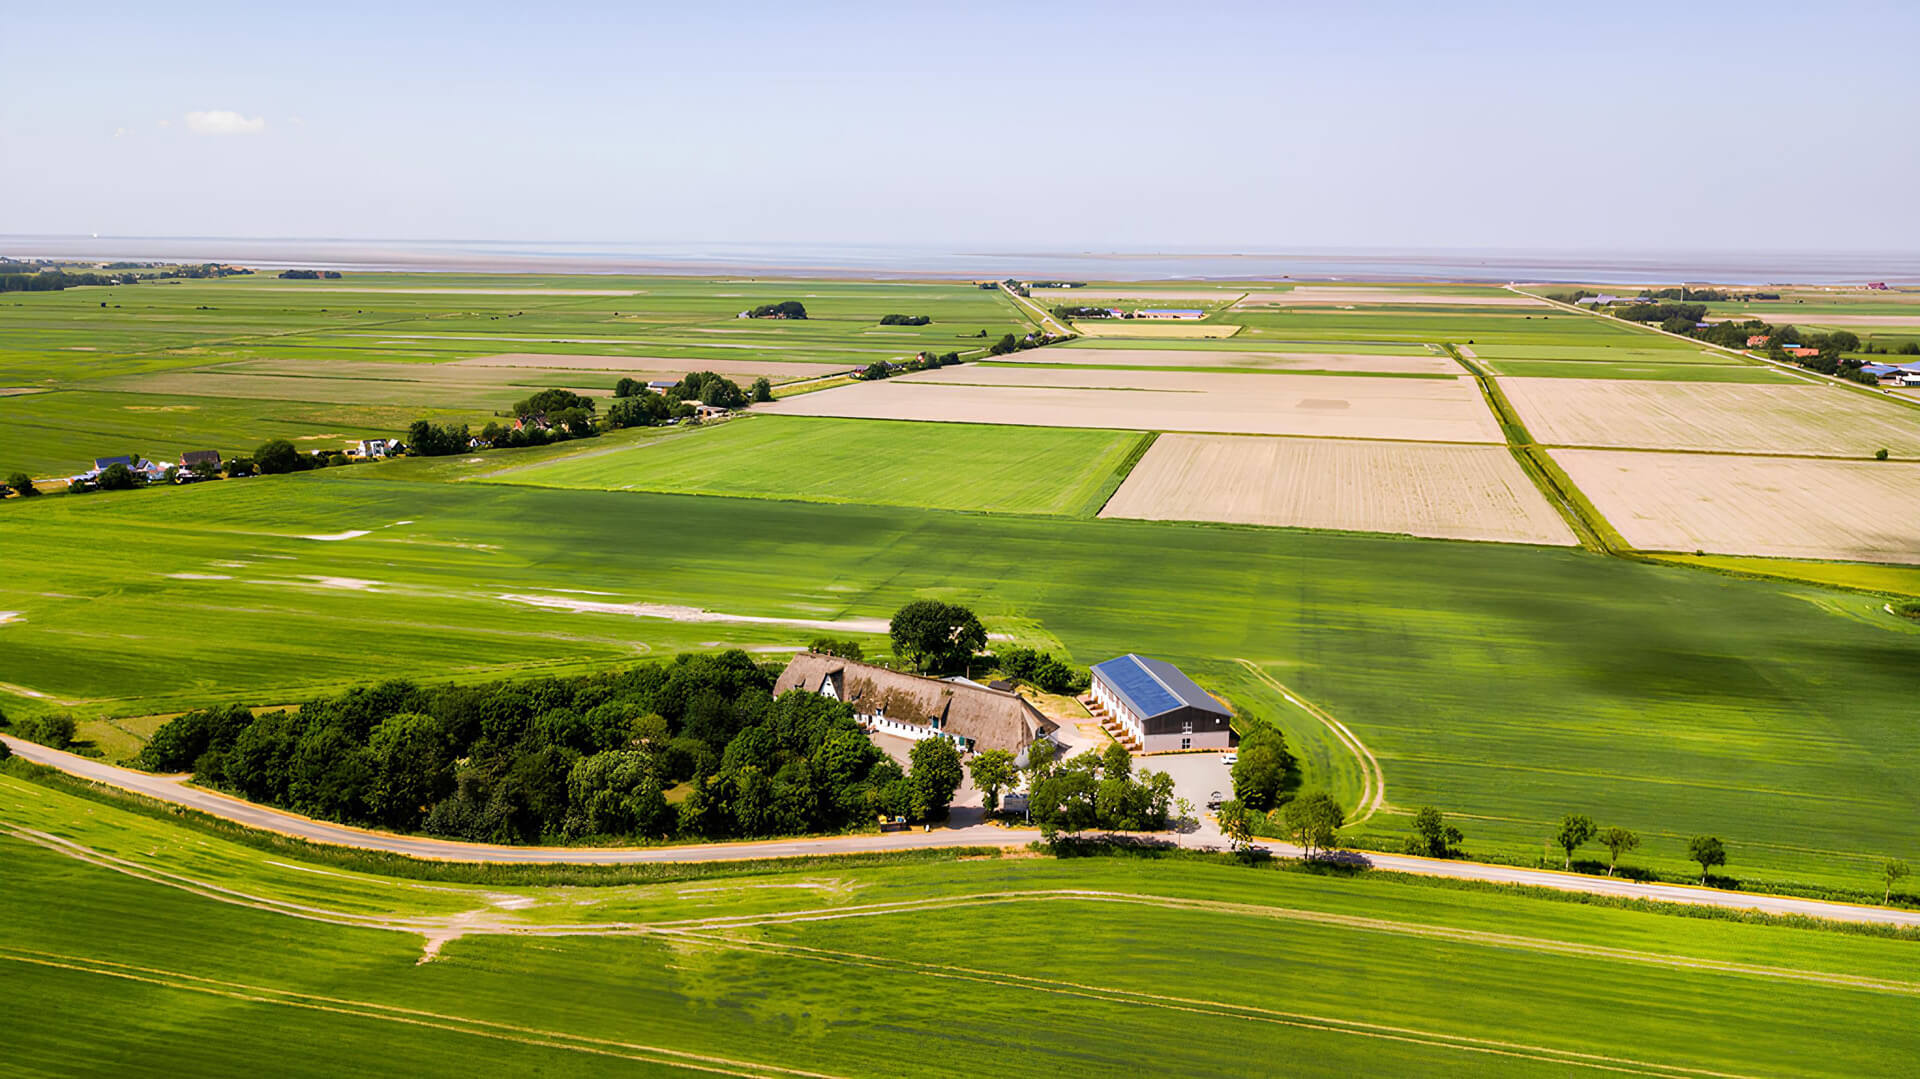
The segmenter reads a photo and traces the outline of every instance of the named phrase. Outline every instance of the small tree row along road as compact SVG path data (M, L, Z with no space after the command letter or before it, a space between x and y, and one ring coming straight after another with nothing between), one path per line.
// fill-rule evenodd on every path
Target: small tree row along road
M891 833L637 848L523 847L481 844L372 831L307 818L188 785L184 777L159 776L117 766L10 737L0 738L17 756L76 777L248 826L316 842L432 860L508 863L603 864L703 862L866 853L946 847L1021 847L1039 839L1038 831L981 824ZM1631 899L1690 904L1859 923L1920 927L1920 911L1906 910L1668 884L1652 884L1536 869L1368 852L1353 856L1378 869L1412 874L1546 888ZM1217 844L1217 831L1204 830L1174 840L1205 848ZM1293 845L1268 841L1260 845L1278 857L1299 857L1302 852Z

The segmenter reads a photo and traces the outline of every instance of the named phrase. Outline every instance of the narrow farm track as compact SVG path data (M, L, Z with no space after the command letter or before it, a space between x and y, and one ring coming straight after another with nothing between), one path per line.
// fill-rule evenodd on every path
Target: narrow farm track
M415 858L486 863L585 864L688 863L813 856L946 847L1023 847L1039 838L1038 831L980 825L931 831L641 848L530 847L497 846L382 833L313 820L186 785L180 781L127 769L0 735L17 756L90 781L241 824L319 843L392 853ZM1633 900L1704 906L1782 916L1901 927L1920 927L1920 911L1671 884L1647 883L1548 870L1367 852L1354 855L1372 868L1417 875L1543 888ZM1377 762L1355 738L1356 752L1364 756L1375 776L1364 792L1366 803L1378 810L1384 803L1384 785ZM1260 845L1278 857L1303 857L1303 852L1291 843L1267 842Z
M1384 772L1370 749L1342 723L1330 714L1300 697L1251 660L1239 658L1237 662L1258 680L1288 701L1321 722L1356 759L1361 769L1363 786L1359 800L1346 823L1352 825L1363 823L1384 807Z

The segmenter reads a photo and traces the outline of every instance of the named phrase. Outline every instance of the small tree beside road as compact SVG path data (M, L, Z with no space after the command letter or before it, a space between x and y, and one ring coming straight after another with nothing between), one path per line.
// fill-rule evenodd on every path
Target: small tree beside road
M1723 842L1718 836L1693 836L1689 843L1689 857L1702 867L1701 884L1705 885L1712 869L1726 865L1727 857Z
M1340 806L1326 792L1314 792L1294 799L1283 810L1283 820L1289 832L1310 858L1318 851L1330 850L1337 840L1337 831L1344 823L1344 814Z
M1454 858L1460 855L1459 845L1464 839L1463 833L1457 828L1446 823L1442 811L1428 805L1417 812L1412 820L1413 834L1407 838L1403 848L1405 854L1436 858Z
M1597 837L1599 843L1609 851L1610 858L1607 876L1612 876L1621 853L1635 849L1640 845L1639 837L1632 831L1616 826L1611 826L1602 830Z
M1910 875L1911 869L1907 862L1897 859L1889 859L1883 865L1883 875L1886 886L1883 898L1883 903L1890 902L1892 889L1901 880Z
M1563 868L1571 870L1571 857L1574 851L1595 837L1597 830L1594 820L1583 814L1569 814L1564 817L1554 841L1566 852Z

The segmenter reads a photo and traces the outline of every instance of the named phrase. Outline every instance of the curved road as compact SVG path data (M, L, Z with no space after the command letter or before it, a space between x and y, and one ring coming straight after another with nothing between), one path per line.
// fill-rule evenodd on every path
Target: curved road
M1021 847L1039 838L1038 831L976 823L927 831L641 848L521 847L480 844L379 832L310 819L188 785L183 777L160 776L128 769L10 737L0 738L18 756L81 778L253 827L313 841L433 860L527 863L604 864L699 862L826 855L962 846ZM1920 927L1920 911L1869 906L1669 884L1653 884L1518 867L1367 852L1341 852L1336 856L1378 869L1413 874L1537 887L1630 899L1692 904L1858 923ZM1216 846L1218 834L1207 828L1191 836L1173 837L1185 845ZM1268 842L1261 845L1278 857L1300 857L1301 850L1290 844Z

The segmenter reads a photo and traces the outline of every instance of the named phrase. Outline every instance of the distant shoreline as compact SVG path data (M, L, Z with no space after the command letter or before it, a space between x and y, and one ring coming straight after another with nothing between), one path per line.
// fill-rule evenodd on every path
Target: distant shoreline
M295 267L348 271L500 274L695 275L733 274L803 278L902 279L1059 278L1097 280L1334 280L1582 283L1597 284L1859 285L1871 281L1920 286L1920 253L1673 253L1461 251L1445 252L1325 251L1290 254L1270 253L1113 251L953 252L929 247L777 244L663 244L333 240L316 238L118 237L0 235L0 254L23 259L231 262L267 269Z

